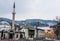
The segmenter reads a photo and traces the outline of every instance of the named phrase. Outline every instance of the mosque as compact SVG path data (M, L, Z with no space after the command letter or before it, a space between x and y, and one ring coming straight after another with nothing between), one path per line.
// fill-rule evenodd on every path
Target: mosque
M0 38L9 39L17 39L24 38L25 33L20 31L19 28L20 30L19 26L16 26L15 28L15 13L16 15L15 8L15 2L14 2L12 15L12 28L9 23L4 21L0 22L0 31L1 29L0 34Z
M33 27L33 26L30 25L28 24L28 25L25 25L23 26L23 29L20 28L20 26L15 26L15 14L17 13L15 12L15 1L13 6L13 12L12 12L12 24L11 24L12 26L11 27L10 24L4 21L0 22L0 27L1 27L0 29L1 31L0 31L0 38L4 38L4 39L14 39L14 40L17 40L22 38L26 38L27 40L28 38L45 37L45 33L43 28L45 28L45 27L36 27L36 26ZM46 28L49 28L50 29L49 26L47 27ZM3 27L3 28L2 27ZM2 28L2 29L1 28ZM41 29L42 28L42 29Z

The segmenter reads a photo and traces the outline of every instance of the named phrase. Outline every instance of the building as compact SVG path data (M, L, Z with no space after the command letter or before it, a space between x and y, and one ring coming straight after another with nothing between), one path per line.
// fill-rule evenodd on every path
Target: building
M6 27L7 29L6 25L4 24L10 25L8 27L11 29L5 30L4 29L0 31L0 38L2 38L7 39L5 38L9 39L12 39L17 40L23 38L29 39L32 38L32 39L38 37L45 37L45 31L46 29L50 29L49 25L48 27L42 27L32 26L29 24L22 26L22 27L21 29L19 25L15 25L15 13L16 15L15 8L15 2L14 2L12 15L12 25L10 26L11 25L6 22L5 23L1 22L2 23L1 27L3 24L3 28L5 28ZM38 23L37 26L39 23L38 21Z
M20 26L16 25L15 24L15 13L16 15L15 8L15 2L14 2L12 15L12 26L9 25L11 24L7 24L9 23L4 21L0 23L0 26L2 29L0 32L0 38L5 39L12 39L17 40L21 38L24 38L25 34L25 32L21 32L20 30L21 30ZM5 29L3 29L3 28L4 28ZM8 28L9 28L9 29L8 30Z
M60 22L56 22L58 23L50 27L54 29L55 37L55 38L60 39Z
M50 29L49 25L48 27L40 27L32 26L28 24L29 25L25 25L22 30L24 33L25 31L25 35L26 39L30 38L34 38L39 37L40 38L41 37L45 37L45 30L48 29L46 30Z

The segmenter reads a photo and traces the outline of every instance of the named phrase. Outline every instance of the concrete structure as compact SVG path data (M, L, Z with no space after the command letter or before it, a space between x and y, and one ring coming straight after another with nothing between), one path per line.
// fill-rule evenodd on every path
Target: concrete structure
M15 1L13 7L12 18L12 28L14 31L15 25L14 27L15 21L15 13L16 15L15 10Z

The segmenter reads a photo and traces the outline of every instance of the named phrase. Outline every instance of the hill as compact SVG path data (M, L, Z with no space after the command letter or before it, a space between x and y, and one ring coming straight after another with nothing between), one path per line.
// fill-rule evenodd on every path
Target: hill
M47 26L52 25L58 22L54 21L55 20L48 20L36 19L27 19L23 21L15 21L16 26L17 24L20 25L31 24L33 26ZM0 22L3 21L7 21L5 22L11 23L12 21L12 20L5 18L0 18Z

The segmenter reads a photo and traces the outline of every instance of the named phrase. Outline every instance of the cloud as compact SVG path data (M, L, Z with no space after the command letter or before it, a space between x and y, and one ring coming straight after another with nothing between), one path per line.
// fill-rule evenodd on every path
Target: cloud
M16 20L32 19L35 18L38 19L53 19L57 16L60 16L60 0L15 0L16 4ZM5 17L10 18L11 14L13 10L12 6L13 8L13 4L14 0L0 0L0 15L1 17ZM8 17L7 15L8 13ZM3 16L3 14L4 14L4 15ZM10 15L9 16L9 14L10 14Z

